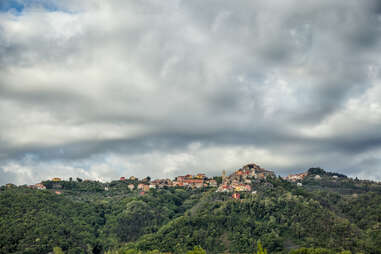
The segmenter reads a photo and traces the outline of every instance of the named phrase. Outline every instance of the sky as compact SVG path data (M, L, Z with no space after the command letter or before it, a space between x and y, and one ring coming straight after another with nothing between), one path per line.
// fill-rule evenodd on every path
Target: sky
M222 170L229 172L251 162L282 175L299 172L317 166L354 177L381 181L381 1L355 0L280 0L276 1L242 0L234 1L206 0L109 0L1 0L0 5L0 183L31 184L53 177L69 177L108 181L124 176L161 178L203 172L210 176L221 175Z

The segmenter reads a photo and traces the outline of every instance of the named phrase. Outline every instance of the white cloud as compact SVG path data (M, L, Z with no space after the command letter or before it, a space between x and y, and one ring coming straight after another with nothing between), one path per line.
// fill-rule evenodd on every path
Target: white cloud
M214 174L224 168L236 168L247 162L254 161L266 167L288 170L319 164L348 171L380 147L381 143L378 133L380 118L380 61L378 57L380 33L378 29L381 21L367 3L355 1L282 1L274 5L264 1L223 2L187 1L148 1L142 2L85 0L81 1L51 2L57 6L57 10L29 5L20 13L0 12L0 166L4 172L17 174L17 182L34 181L62 171L62 177L74 176L111 179L122 174L169 176L181 171L203 169ZM29 154L38 156L31 161L24 161Z

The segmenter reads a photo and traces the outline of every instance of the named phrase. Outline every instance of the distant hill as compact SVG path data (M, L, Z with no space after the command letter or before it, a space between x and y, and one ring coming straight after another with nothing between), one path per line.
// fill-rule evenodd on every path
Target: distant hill
M324 253L338 253L345 250L355 253L381 253L381 184L376 182L349 178L341 174L328 172L319 168L311 168L303 178L294 182L285 180L260 168L253 173L253 168L248 167L237 171L228 177L216 178L220 185L214 187L207 185L195 188L175 187L152 188L145 191L135 189L141 182L137 178L103 183L92 181L63 181L59 179L41 182L47 190L31 189L25 186L1 186L0 191L0 253L49 253L57 246L67 253L102 253L113 250L113 253L161 252L182 253L192 250L197 246L209 253L254 253L259 242L271 253ZM250 190L238 192L242 182L250 186ZM226 191L216 192L223 184L234 186ZM304 248L325 248L320 252L315 249L294 250ZM269 178L262 172L268 172ZM151 180L145 179L145 185ZM233 192L239 195L232 197Z

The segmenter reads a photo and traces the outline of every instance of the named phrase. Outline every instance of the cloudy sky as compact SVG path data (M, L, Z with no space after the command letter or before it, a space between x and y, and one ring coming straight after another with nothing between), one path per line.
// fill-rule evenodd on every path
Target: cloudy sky
M251 161L282 175L316 166L362 178L381 180L381 5L379 1L357 0L322 0L236 1L192 0L109 0L1 0L0 5L0 183L30 184L55 176L108 180L126 176L170 177L186 173L205 172L209 175L221 174L222 169L233 170Z

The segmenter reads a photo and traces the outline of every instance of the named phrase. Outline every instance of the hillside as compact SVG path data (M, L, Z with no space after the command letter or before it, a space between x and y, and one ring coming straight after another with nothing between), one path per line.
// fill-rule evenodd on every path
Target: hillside
M215 187L207 186L196 188L176 186L156 189L152 188L144 192L127 187L132 184L136 186L142 182L137 179L131 179L103 183L91 181L45 181L46 190L31 189L24 186L2 186L0 194L0 253L48 253L58 246L66 253L102 253L108 250L120 250L124 253L136 253L132 250L184 253L198 245L210 253L253 253L259 241L271 253L287 253L294 249L305 247L312 248L325 248L335 252L346 250L356 253L381 253L381 184L374 182L355 179L318 169L310 169L302 179L292 182L273 176L270 171L247 169L243 168L229 176L215 179L220 185ZM240 196L234 199L229 188L241 188L240 180L250 186L250 191L239 192ZM260 177L261 172L269 176ZM254 177L254 170L259 176Z

